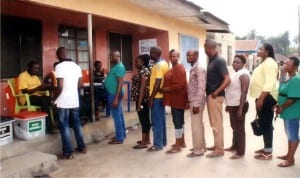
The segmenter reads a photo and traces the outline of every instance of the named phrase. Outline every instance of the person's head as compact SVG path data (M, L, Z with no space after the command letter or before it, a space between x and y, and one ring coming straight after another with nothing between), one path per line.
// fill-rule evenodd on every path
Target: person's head
M263 59L263 60L268 57L272 57L275 60L274 50L272 45L268 43L263 43L259 48L257 55Z
M245 55L241 54L236 54L234 57L233 63L232 65L234 70L237 71L242 69L246 63L246 59Z
M155 47L151 47L150 52L150 58L155 61L156 61L161 58L161 52L162 54L161 49L161 48L157 46Z
M116 51L113 51L111 52L110 61L112 64L116 64L120 62L120 52L115 50Z
M178 64L179 59L180 57L180 53L174 49L171 49L169 53L169 58L173 66L176 66L174 65Z
M142 69L143 66L149 68L149 66L150 56L147 54L143 54L138 56L137 55L136 62L136 66L138 69Z
M27 71L32 75L38 75L38 74L40 70L40 66L38 62L36 61L30 61L27 66Z
M59 60L60 61L61 61L67 58L67 49L64 47L59 47L56 51L56 55Z
M102 62L97 60L97 61L94 62L94 67L95 71L100 71L102 68Z
M284 70L289 73L289 74L294 73L296 72L299 66L299 58L298 58L294 56L293 57L289 57L288 59L284 61Z
M210 58L214 57L218 53L217 50L217 44L218 46L217 42L211 39L207 39L205 42L204 46L206 55Z
M192 64L190 65L192 65L197 62L198 58L198 50L189 50L186 55L187 58L187 62L190 63Z

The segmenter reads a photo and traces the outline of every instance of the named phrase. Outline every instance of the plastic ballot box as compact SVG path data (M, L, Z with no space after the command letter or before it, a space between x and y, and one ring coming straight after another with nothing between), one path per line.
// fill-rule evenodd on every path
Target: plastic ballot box
M13 131L12 126L13 118L5 116L1 116L0 125L0 146L3 145L10 143L13 141Z
M47 114L43 112L33 111L24 111L26 112L21 112L17 114L14 115L14 120L13 124L15 136L19 138L27 140L37 138L45 135L45 118L47 115Z

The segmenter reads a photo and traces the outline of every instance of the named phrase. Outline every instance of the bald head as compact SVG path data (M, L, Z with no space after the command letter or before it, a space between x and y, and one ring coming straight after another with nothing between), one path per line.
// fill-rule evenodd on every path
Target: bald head
M160 59L161 55L162 51L161 53L161 48L157 46L153 47L151 47L150 52L150 58L153 60L158 61L156 60Z

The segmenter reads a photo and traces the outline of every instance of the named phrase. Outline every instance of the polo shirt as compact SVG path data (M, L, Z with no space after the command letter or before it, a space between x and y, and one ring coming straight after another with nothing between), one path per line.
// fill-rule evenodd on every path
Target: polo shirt
M218 55L217 55L214 57L209 59L209 62L207 68L207 75L206 92L207 96L212 93L218 88L220 87L224 80L224 75L228 74L228 70L226 64L225 59ZM218 96L225 96L225 94L224 90L220 92Z
M280 113L281 118L285 119L286 120L300 118L300 91L299 93L300 85L300 75L298 74L295 75L295 76L291 78L286 82L282 83L279 88L279 92L278 103L280 105L284 104L288 99L292 99L296 101L291 105L283 110L281 114Z
M125 76L126 72L124 65L120 62L113 66L108 74L107 79L106 77L104 85L107 91L111 94L116 94L118 85L118 80L117 78L121 77L123 78ZM122 88L122 92L123 94L123 90Z
M19 94L20 93L22 93L22 90L26 89L29 90L33 89L41 85L41 82L38 76L36 75L31 75L27 70L18 75L18 83L17 85ZM20 104L24 105L26 101L26 98L24 97L20 97L19 100ZM41 95L38 90L30 95L35 95L39 96Z
M249 93L251 97L255 98L259 98L262 92L269 92L276 101L277 99L277 94L278 96L277 88L276 84L277 84L278 69L278 65L274 59L270 57L268 57L263 61L254 69L250 85L250 91Z
M150 97L153 91L154 86L156 79L160 79L162 80L160 85L160 89L163 85L164 81L164 76L165 74L169 69L168 63L165 60L161 59L152 67L151 71L150 82L150 89L149 93ZM158 91L154 98L163 98L163 94L159 92Z

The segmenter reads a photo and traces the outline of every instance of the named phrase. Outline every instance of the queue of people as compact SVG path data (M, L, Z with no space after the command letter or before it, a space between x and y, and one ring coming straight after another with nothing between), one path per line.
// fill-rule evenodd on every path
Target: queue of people
M283 120L288 139L288 151L286 155L276 157L285 161L278 164L279 168L293 166L295 162L294 155L299 144L300 110L300 76L297 72L299 64L299 58L291 57L284 62L282 71L288 74L287 79L280 82L279 89L276 84L280 72L274 56L274 51L272 45L265 43L259 48L258 55L262 60L250 76L249 71L244 68L247 61L244 55L238 54L234 56L233 65L234 72L230 76L225 61L217 52L217 43L213 40L206 40L204 46L208 61L207 71L199 65L199 51L190 49L186 54L187 62L191 64L188 82L185 67L179 62L180 53L172 48L169 53L169 57L172 67L162 57L162 50L158 47L152 47L149 54L139 55L135 60L137 72L132 79L131 100L136 102L136 109L142 128L142 137L133 148L138 149L145 149L149 152L161 151L167 144L167 138L165 106L170 106L175 132L175 142L166 153L171 154L180 152L186 145L184 137L185 110L190 109L192 141L192 147L187 157L191 158L202 156L209 150L213 151L206 154L206 158L214 158L223 156L225 151L234 152L230 159L239 159L243 157L246 149L245 126L246 115L249 105L247 98L248 89L251 97L255 98L255 105L262 131L264 146L260 149L256 150L254 158L260 160L271 160L273 148L273 117L279 115ZM30 98L33 104L40 105L43 111L49 113L50 107L56 108L57 124L61 135L62 145L62 153L57 155L58 159L72 159L74 150L71 141L69 126L71 122L77 144L76 152L87 153L86 146L84 142L82 128L79 115L79 97L78 89L82 75L80 67L72 60L67 58L67 49L61 46L56 53L59 62L54 65L55 71L51 73L49 85L40 82L37 76L39 65L35 61L28 63L28 70L19 75L18 85L20 92L33 94ZM122 101L124 93L122 86L126 71L121 61L120 52L112 51L110 57L112 67L109 72L104 71L100 62L96 60L94 74L96 82L104 83L106 93L105 104L110 108L114 122L116 136L108 144L123 144L126 138L126 128L122 105ZM230 147L224 149L223 106L225 100L225 111L229 114L232 131L232 142ZM206 104L210 123L214 138L214 145L207 147L204 133L203 114ZM47 116L46 121L46 129L48 133L55 126ZM53 89L52 97L39 94L39 90ZM153 136L153 146L147 147L151 144L150 137L150 130L152 126ZM96 100L95 107L99 104L100 100Z

